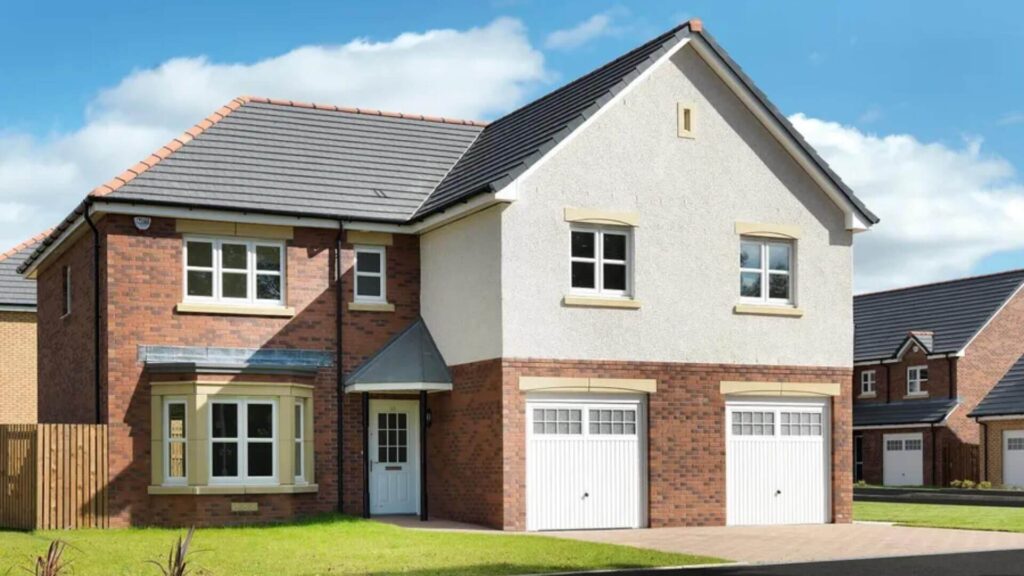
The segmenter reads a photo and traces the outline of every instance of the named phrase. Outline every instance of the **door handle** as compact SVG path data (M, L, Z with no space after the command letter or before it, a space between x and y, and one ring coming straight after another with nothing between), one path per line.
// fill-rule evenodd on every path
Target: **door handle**
M777 489L775 493L775 496L780 496L782 493L782 491Z
M589 492L584 492L582 498L585 499L589 497Z

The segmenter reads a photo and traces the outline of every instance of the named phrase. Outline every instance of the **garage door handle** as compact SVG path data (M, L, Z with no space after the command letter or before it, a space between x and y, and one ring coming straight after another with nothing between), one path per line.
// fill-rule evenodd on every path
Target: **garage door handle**
M775 496L779 496L783 493L782 492L781 490L776 490Z
M588 492L584 492L583 497L585 499L589 497L589 493Z

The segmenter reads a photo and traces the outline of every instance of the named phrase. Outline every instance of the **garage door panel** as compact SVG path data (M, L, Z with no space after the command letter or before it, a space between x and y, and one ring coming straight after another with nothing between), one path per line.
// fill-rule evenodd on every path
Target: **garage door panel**
M1003 432L1003 485L1018 487L1024 486L1024 430L1008 430Z
M611 439L601 438L588 443L586 450L587 488L588 495L587 510L590 516L586 523L588 528L617 528L639 526L638 505L640 498L640 478L636 464L639 460L638 443L635 438L625 438Z
M531 448L531 463L527 483L531 517L536 518L541 522L537 529L548 529L559 520L574 524L583 523L584 510L581 501L585 483L583 476L587 459L585 444L581 438L574 439L563 436L554 436L535 440Z
M890 486L917 486L923 484L923 433L902 433L900 434L883 434L883 484Z
M734 525L803 524L828 522L829 517L828 429L829 415L827 400L803 401L789 399L782 401L745 399L729 401L726 408L727 426L726 470L727 496L727 524Z

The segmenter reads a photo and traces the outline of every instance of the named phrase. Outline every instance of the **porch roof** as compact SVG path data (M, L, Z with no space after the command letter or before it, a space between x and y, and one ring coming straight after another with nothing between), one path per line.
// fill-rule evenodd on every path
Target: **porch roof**
M451 374L422 317L388 341L383 347L355 370L345 381L346 392L394 392L417 391L444 391L452 389Z
M853 415L853 429L867 427L919 425L926 426L941 423L960 402L956 399L946 399L913 400L887 403L860 403L854 404Z
M314 375L322 367L331 365L333 361L331 353L317 350L292 349L199 347L153 346L140 345L138 349L139 360L144 364L147 371L154 373L169 373L194 372L235 374L239 373L308 376Z

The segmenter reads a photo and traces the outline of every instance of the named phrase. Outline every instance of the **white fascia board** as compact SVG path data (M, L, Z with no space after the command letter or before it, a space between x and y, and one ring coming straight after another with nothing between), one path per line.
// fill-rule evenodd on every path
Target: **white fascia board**
M338 229L338 219L318 218L255 213L239 211L184 207L159 206L140 203L97 201L92 203L93 212L174 218L273 225L316 228Z
M870 361L855 362L853 367L859 367L872 366L881 365L883 361L881 360L874 360Z
M33 261L26 269L22 276L29 278L36 278L36 273L40 265L70 237L74 235L81 226L85 223L85 219L83 215L79 215L65 231L36 258Z
M930 428L940 426L945 426L944 422L936 424L913 424L891 425L852 426L853 431L864 430L896 429L915 429Z
M707 43L699 38L692 43L696 51L775 138L782 144L784 148L826 193L844 213L846 229L855 232L866 231L871 225L863 219L854 205L838 187L794 140L756 97L732 71Z
M680 50L690 42L691 38L684 38L660 57L637 77L631 81L620 91L568 135L511 182L496 193L496 198L512 201L518 197L519 184L527 179L535 172L594 123L609 110L613 108L637 87L641 84L658 68L670 59Z
M30 306L4 305L0 305L0 312L13 312L36 313L38 309L34 306L28 307Z
M1024 420L1024 413L1020 414L1016 414L993 416L983 416L975 419L979 422L992 422L996 421L1019 420Z
M422 234L456 221L493 206L512 202L512 199L503 198L493 193L482 193L461 204L451 207L443 212L432 215L419 222L406 225L377 223L354 220L345 222L345 230L352 230L372 232L383 232L399 234Z
M373 392L382 393L403 393L413 391L426 391L430 392L451 391L454 386L450 383L409 382L411 383L367 383L350 385L345 387L345 393Z

